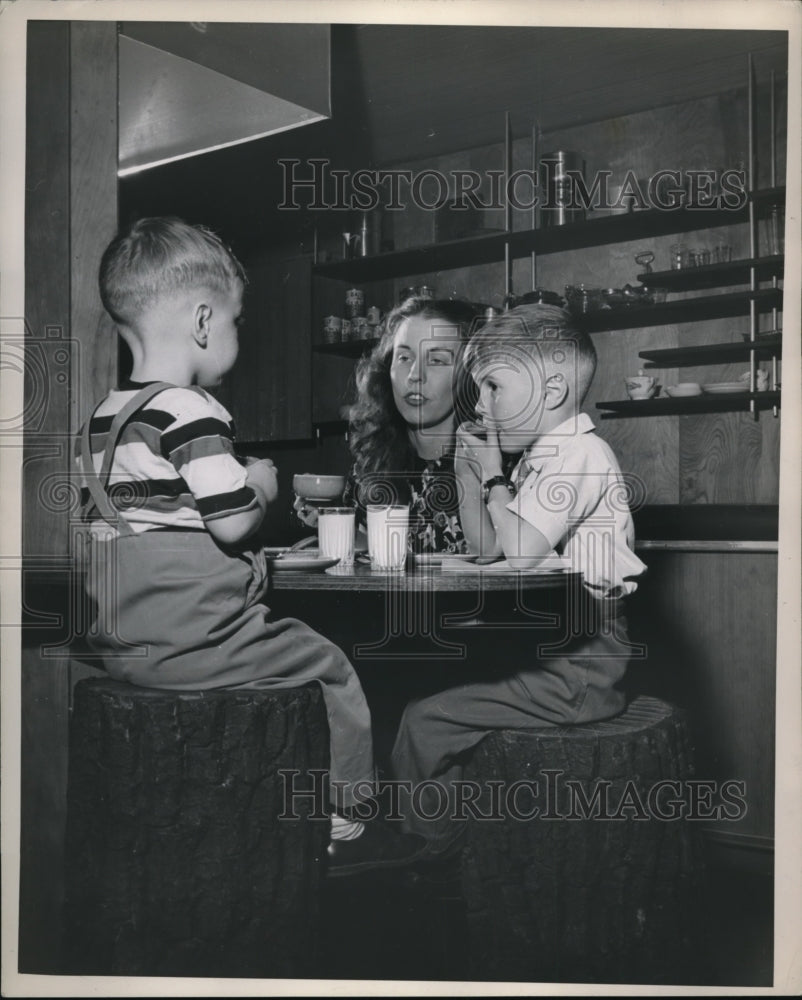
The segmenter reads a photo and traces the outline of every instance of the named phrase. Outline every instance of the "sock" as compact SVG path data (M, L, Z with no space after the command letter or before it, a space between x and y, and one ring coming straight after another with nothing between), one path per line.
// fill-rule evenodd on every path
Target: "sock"
M356 839L361 836L364 830L364 824L360 821L350 821L344 817L336 813L332 813L331 818L331 830L330 837L332 841L337 840L341 840L348 841Z

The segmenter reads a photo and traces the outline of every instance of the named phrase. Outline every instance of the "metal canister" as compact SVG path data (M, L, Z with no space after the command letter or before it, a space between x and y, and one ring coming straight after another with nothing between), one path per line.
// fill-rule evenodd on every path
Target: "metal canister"
M345 300L345 308L346 316L351 319L364 315L365 301L364 293L361 289L353 288L346 291Z
M540 213L541 226L547 227L585 220L585 208L577 190L576 180L578 176L584 183L584 174L585 164L581 154L573 151L554 151L540 156L541 192L544 196Z
M323 329L324 331L324 342L329 344L341 341L342 322L341 318L332 315L325 317Z

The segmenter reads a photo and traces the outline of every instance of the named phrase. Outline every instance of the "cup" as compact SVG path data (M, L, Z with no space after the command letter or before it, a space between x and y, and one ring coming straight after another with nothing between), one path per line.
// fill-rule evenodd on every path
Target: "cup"
M364 293L361 289L354 288L347 290L345 297L345 311L346 317L353 320L358 317L364 316L365 298Z
M368 550L372 568L384 572L399 572L404 570L407 556L407 543L409 523L409 507L400 505L368 505L367 510L367 518Z
M341 340L342 322L340 317L331 315L324 318L324 339L325 343L336 343Z
M652 397L655 393L657 388L656 383L656 378L652 376L640 375L626 377L625 384L627 393L631 399L647 399Z
M322 557L333 558L338 558L341 566L352 566L354 561L355 511L350 507L321 507L318 511L318 530L319 552Z
M681 269L689 266L689 259L687 246L681 243L677 243L670 246L670 263L671 269Z

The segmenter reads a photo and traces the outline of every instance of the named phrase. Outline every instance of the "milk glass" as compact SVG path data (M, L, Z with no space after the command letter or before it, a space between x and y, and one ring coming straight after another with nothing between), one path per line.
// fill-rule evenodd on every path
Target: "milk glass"
M404 570L407 556L407 543L409 523L409 510L407 506L395 505L368 505L367 512L368 548L372 568L376 570L397 572Z
M355 513L353 508L347 507L321 507L318 511L318 530L319 552L322 557L333 558L338 558L341 566L353 566L354 560Z

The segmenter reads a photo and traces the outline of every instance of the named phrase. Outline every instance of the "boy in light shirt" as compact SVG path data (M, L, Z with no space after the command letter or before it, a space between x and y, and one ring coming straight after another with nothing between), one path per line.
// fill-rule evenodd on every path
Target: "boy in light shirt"
M430 856L447 852L462 832L453 784L461 778L463 756L491 731L584 723L617 715L626 705L620 686L632 651L626 632L625 601L645 567L633 551L634 531L627 500L629 492L612 449L594 433L594 424L580 409L595 372L596 354L589 336L573 327L569 313L550 305L519 306L483 327L468 346L466 360L481 394L477 409L483 425L463 425L458 429L455 468L461 490L460 515L471 551L480 555L504 557L514 569L530 569L555 551L583 577L582 601L569 607L564 641L557 650L538 656L538 642L553 637L535 635L525 657L484 681L463 684L409 704L402 719L393 754L396 776L415 785L435 779L442 787L441 797L428 788L426 808L406 811L406 828L428 837ZM502 452L524 452L509 480L502 472ZM439 819L428 820L446 797L451 807Z

